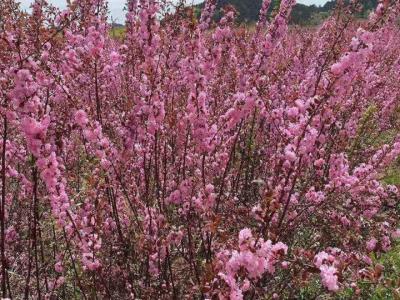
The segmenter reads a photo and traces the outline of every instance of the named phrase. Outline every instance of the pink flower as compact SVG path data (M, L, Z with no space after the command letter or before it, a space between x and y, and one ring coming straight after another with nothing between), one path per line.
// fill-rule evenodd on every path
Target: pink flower
M289 118L293 118L297 117L299 113L299 109L296 107L292 107L287 110L287 114Z
M381 242L382 250L385 251L389 251L391 247L391 242L389 236L385 236L387 235L383 236Z
M241 250L243 250L247 249L250 242L252 238L252 234L250 229L246 228L244 229L242 229L239 234L239 246Z
M325 265L320 266L322 283L329 291L336 291L339 289L338 282L338 277L336 274L336 270L334 267Z
M86 112L83 110L78 110L75 114L74 118L76 123L77 124L81 127L85 127L85 126L88 122L88 120Z
M316 255L315 255L314 259L314 263L319 269L323 263L328 260L329 260L330 256L329 254L324 251L321 252L320 252Z
M64 269L62 263L63 262L58 262L54 265L56 266L54 267L56 272L61 273L65 270Z
M287 269L289 266L289 262L285 261L284 260L281 264L283 269Z
M285 155L285 159L291 162L293 162L297 159L296 155L292 149L294 148L290 145L288 145L285 149L284 153Z
M399 239L400 237L400 228L396 229L396 230L392 232L391 237L394 239Z
M247 279L245 279L243 283L241 288L244 292L250 289L251 284L249 280Z
M333 74L337 76L341 74L345 68L344 68L343 64L339 62L340 63L336 63L331 66L331 71Z
M283 254L287 254L288 246L281 242L279 242L273 245L271 250L275 253L283 252L281 253Z
M322 167L325 162L324 159L321 158L319 159L314 162L314 166L316 166L318 168Z
M369 265L372 265L373 261L372 260L369 256L365 255L364 256L363 254L362 261Z
M368 251L372 251L375 250L376 246L378 241L374 238L371 238L366 244L367 249Z
M57 280L56 282L56 286L58 287L62 286L65 282L65 278L64 276L60 276Z
M92 253L83 253L82 256L82 262L84 266L87 270L93 271L97 270L101 266L100 262L96 259L94 257Z

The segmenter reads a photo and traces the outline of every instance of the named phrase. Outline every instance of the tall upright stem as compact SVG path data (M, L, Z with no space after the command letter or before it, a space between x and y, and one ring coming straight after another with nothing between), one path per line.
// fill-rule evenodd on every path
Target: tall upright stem
M1 270L2 278L1 284L2 290L2 297L5 298L7 297L6 282L6 268L5 245L5 211L6 189L6 170L5 172L6 164L6 149L7 133L7 129L8 125L6 116L4 116L4 129L3 136L2 159L2 170L1 174L2 178L2 187L1 210L0 222L1 232L1 260L2 266Z

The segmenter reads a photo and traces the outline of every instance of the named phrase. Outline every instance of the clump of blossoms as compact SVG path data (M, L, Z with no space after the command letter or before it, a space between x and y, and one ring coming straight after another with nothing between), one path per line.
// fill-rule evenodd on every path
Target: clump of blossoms
M250 289L251 285L249 279L253 281L260 279L264 273L275 274L275 265L287 252L287 246L280 242L274 244L269 240L265 242L262 238L255 240L250 229L246 228L241 230L239 234L239 251L235 250L231 251L225 250L217 254L217 263L222 270L217 275L228 285L229 289L225 296L229 296L230 299L243 299L243 293ZM238 277L242 269L245 273L244 279L241 284L238 283L236 277ZM222 290L219 294L219 298L224 298L224 293Z
M358 296L361 292L359 282L369 280L370 286L379 283L383 268L372 259L393 249L400 237L398 186L384 183L386 174L398 166L400 151L399 94L400 58L399 1L381 1L366 21L356 19L359 2L341 3L327 20L317 28L300 28L290 25L290 15L295 1L283 0L271 16L271 0L262 1L259 21L254 30L235 24L237 13L232 7L225 7L223 16L216 22L213 17L219 2L207 0L198 20L192 7L179 6L167 0L128 0L125 33L119 37L107 21L107 3L103 0L75 0L61 11L42 0L35 0L30 14L23 13L15 1L0 1L0 158L1 162L0 245L0 289L2 298L47 299L59 298L150 299L294 299L309 284L319 284L319 292L329 295L351 290Z

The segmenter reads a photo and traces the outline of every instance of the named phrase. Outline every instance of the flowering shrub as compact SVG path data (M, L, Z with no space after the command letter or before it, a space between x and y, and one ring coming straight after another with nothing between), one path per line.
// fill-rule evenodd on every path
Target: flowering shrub
M327 21L317 29L291 28L287 23L294 0L283 0L275 17L267 18L270 1L264 1L255 30L235 26L235 10L228 8L218 24L212 23L215 1L207 1L198 22L182 7L173 14L166 14L171 4L166 1L130 0L127 6L126 33L121 39L112 39L106 19L107 5L101 0L75 0L62 12L41 0L35 0L31 15L22 14L15 1L0 1L1 188L1 288L3 298L66 299L76 298L135 299L235 299L294 298L311 282L317 279L322 293L338 293L348 289L360 294L358 283L374 270L382 273L370 256L389 251L399 236L399 192L396 186L384 184L381 180L400 154L399 116L400 34L396 21L400 7L399 1L383 1L365 22L352 17L358 3L339 7Z

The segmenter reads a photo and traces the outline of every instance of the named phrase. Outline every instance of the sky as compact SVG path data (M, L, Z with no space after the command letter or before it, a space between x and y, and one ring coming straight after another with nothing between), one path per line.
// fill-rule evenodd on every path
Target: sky
M109 5L110 14L115 22L119 23L123 23L124 21L125 12L123 10L126 0L110 0L108 1ZM300 3L308 5L314 4L317 5L321 5L325 4L328 0L297 0L297 3ZM66 0L48 0L48 2L52 4L61 8L65 7ZM30 4L34 1L32 0L20 0L22 8L25 9L29 9ZM193 0L194 3L202 2L204 0Z

